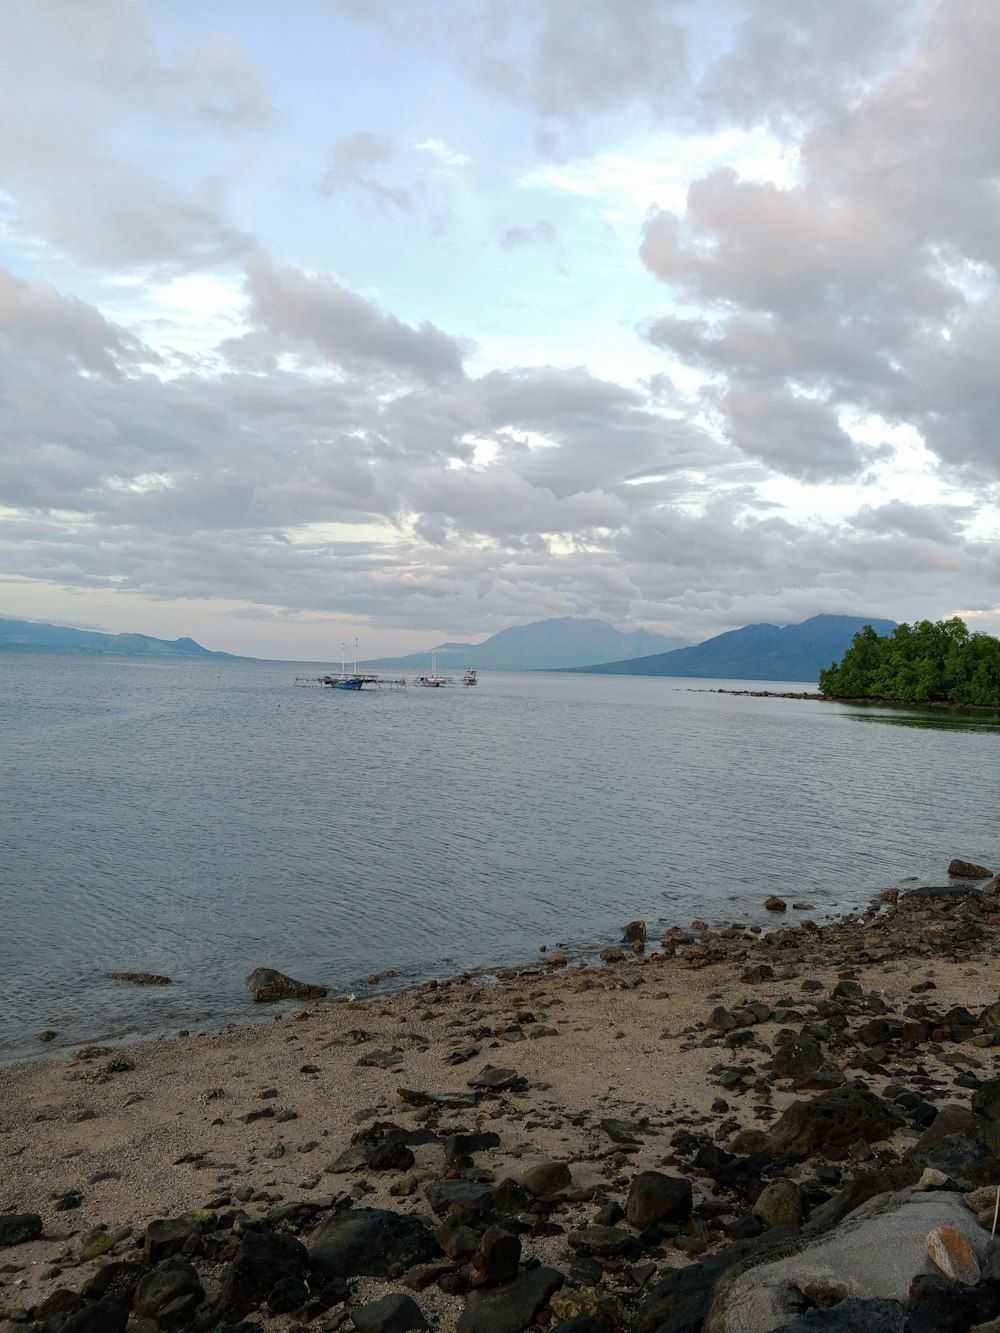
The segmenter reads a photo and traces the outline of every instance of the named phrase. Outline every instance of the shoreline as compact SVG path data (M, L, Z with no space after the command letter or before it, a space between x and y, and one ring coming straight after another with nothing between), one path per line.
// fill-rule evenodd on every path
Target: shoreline
M1000 897L969 886L944 895L883 893L865 910L819 925L803 917L758 935L738 929L670 931L663 951L635 952L628 943L607 950L601 966L538 966L502 974L489 985L477 976L312 1003L237 1032L78 1052L76 1058L0 1069L0 1153L4 1162L1 1213L38 1216L42 1234L0 1249L0 1310L33 1311L60 1290L77 1293L109 1263L133 1263L147 1253L150 1222L206 1209L181 1248L214 1306L246 1228L298 1236L308 1245L322 1219L370 1209L442 1223L432 1196L435 1180L487 1184L550 1177L563 1183L550 1193L519 1193L521 1272L558 1271L564 1291L590 1287L614 1298L630 1321L657 1283L722 1251L751 1206L693 1164L691 1143L729 1147L742 1131L765 1132L795 1100L861 1079L874 1095L913 1079L924 1103L967 1106L971 1088L1000 1075L1000 1039L976 1017L998 1001ZM367 1301L407 1291L442 1333L465 1326L467 1256L417 1290L396 1277L357 1274L340 1302L314 1314L317 1329ZM621 1211L635 1175L651 1171L691 1180L694 1220L650 1231L593 1220L604 1208ZM898 1168L918 1136L908 1125L883 1141L823 1154L836 1175ZM827 1072L796 1081L771 1071L782 1031L814 1030ZM917 1004L936 1014L973 1014L974 1028L930 1027L908 1046L897 1033L877 1043L876 1019L894 1023ZM386 1169L357 1137L390 1123L414 1143ZM595 1225L617 1232L618 1256L566 1241ZM258 1328L303 1328L301 1313L254 1312ZM822 1016L840 986L849 1037ZM452 1166L446 1146L456 1133L471 1136Z
M972 712L1000 714L1000 709L996 705L953 702L949 700L904 700L880 697L827 695L820 692L729 689L720 687L703 689L694 692L725 694L740 697L792 699L835 703L916 709L932 709L950 711L966 710Z

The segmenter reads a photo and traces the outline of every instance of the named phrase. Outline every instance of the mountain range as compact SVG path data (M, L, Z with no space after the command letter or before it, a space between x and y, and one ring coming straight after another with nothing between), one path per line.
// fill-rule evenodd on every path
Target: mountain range
M809 682L817 681L819 672L842 658L856 633L869 623L881 636L893 632L895 621L851 616L818 615L796 625L755 624L724 633L696 645L643 630L623 632L598 619L556 618L508 628L479 643L444 643L436 649L436 668L445 674L470 667L485 670L563 670L602 674L642 675ZM0 651L52 651L80 654L226 660L249 660L206 649L189 637L168 641L140 634L112 634L0 617ZM431 662L430 652L364 663L365 667L425 671Z
M548 619L506 629L477 644L449 642L435 648L437 668L442 672L471 668L490 670L557 670L588 666L593 663L628 660L671 651L690 642L681 638L672 638L644 630L623 632L600 620L567 617ZM430 652L366 662L365 667L401 669L426 669L430 662Z
M574 668L588 673L808 682L817 682L819 672L840 659L851 645L854 635L870 624L879 636L891 634L897 623L891 620L841 615L817 615L802 622L781 627L768 623L754 624L721 634L696 645L625 661L609 661L601 664Z
M210 651L188 637L167 641L140 634L126 633L113 634L65 627L42 623L0 618L0 651L51 651L91 655L146 656L227 660L244 660L227 653Z

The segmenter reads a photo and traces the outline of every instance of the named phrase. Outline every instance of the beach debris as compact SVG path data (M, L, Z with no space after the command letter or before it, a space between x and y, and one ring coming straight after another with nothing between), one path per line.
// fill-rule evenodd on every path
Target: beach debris
M325 997L328 993L328 988L324 986L300 981L273 969L261 967L253 970L245 979L254 1002L265 1003L291 999L316 999Z

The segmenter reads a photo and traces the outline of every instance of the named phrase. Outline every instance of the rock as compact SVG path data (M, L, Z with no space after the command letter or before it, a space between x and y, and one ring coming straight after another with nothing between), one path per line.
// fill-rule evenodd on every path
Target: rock
M256 968L245 979L247 985L255 1002L266 1003L292 999L302 1000L324 998L328 993L328 987L299 981L278 971L267 968Z
M734 1014L725 1007L720 1005L713 1010L707 1021L710 1028L719 1031L729 1031L735 1029L738 1025L738 1021Z
M623 1313L621 1302L611 1292L592 1286L584 1286L573 1289L563 1288L551 1295L549 1303L553 1318L562 1321L587 1317L594 1328L607 1333L622 1325ZM566 1327L562 1323L556 1327Z
M846 1147L860 1138L872 1143L884 1139L905 1122L903 1116L892 1106L862 1087L847 1085L817 1094L812 1100L792 1102L767 1133L758 1137L758 1131L743 1131L730 1146L730 1151L737 1153L748 1150L742 1145L746 1140L750 1151L761 1151L772 1158L790 1153L803 1156L832 1147Z
M640 920L628 923L623 929L622 943L632 944L637 943L645 943L647 936L645 921Z
M849 1298L827 1309L811 1309L785 1327L784 1333L854 1333L902 1333L909 1328L907 1312L902 1303L881 1299L866 1300Z
M787 903L777 895L770 895L764 902L765 909L774 912L785 912L787 909Z
M520 1274L511 1282L497 1287L475 1289L469 1292L464 1309L457 1323L457 1333L523 1333L565 1281L563 1274L551 1268L541 1267Z
M138 985L147 986L162 986L172 984L171 978L161 975L143 972L109 972L105 974L106 979L127 982Z
M112 1297L89 1305L73 1313L60 1328L60 1333L125 1333L128 1322L128 1309Z
M473 1286L493 1285L511 1281L516 1277L521 1257L521 1242L519 1237L502 1227L494 1225L485 1231L472 1258Z
M217 1298L212 1308L213 1319L220 1321L237 1321L263 1304L277 1284L290 1277L303 1278L308 1270L311 1257L302 1242L290 1235L251 1230L244 1233L234 1259L224 1270Z
M195 1216L183 1215L173 1219L158 1219L148 1224L143 1239L143 1258L148 1264L155 1265L165 1259L182 1251L189 1252L207 1228L205 1220ZM215 1215L209 1214L212 1220L210 1225L214 1225Z
M530 1166L520 1175L519 1183L528 1193L537 1197L549 1197L568 1189L571 1183L571 1173L568 1165L561 1161L545 1161Z
M634 1248L635 1238L631 1233L615 1226L605 1226L594 1224L569 1233L567 1239L571 1248L582 1253L608 1257L626 1254Z
M947 873L951 876L959 878L980 879L989 879L994 874L991 870L979 864L970 862L956 857L950 862Z
M690 1181L680 1178L675 1178L656 1171L643 1171L632 1178L625 1206L625 1213L629 1224L640 1231L657 1222L684 1223L692 1216L692 1187Z
M795 1182L786 1178L779 1178L767 1184L752 1207L752 1214L762 1222L766 1228L771 1229L781 1226L801 1227L804 1213L804 1197L801 1189Z
M955 1189L955 1184L946 1174L933 1168L928 1167L924 1169L918 1181L914 1184L913 1189L918 1192ZM968 1202L968 1195L965 1201Z
M355 1329L360 1333L406 1333L410 1330L428 1329L429 1325L420 1308L411 1296L401 1293L388 1295L377 1301L353 1309L351 1313Z
M494 1191L491 1186L464 1179L439 1179L428 1183L425 1193L433 1211L440 1217L445 1217L462 1224L475 1224L490 1215L494 1210Z
M980 1264L966 1237L952 1227L938 1226L931 1230L926 1238L927 1251L935 1265L948 1280L958 1285L973 1286L980 1280Z
M807 1036L799 1036L782 1044L775 1053L772 1063L772 1070L776 1078L801 1079L819 1069L823 1063L823 1055L820 1045L814 1038Z
M415 1159L413 1152L404 1142L392 1139L377 1141L366 1139L352 1145L325 1167L325 1172L336 1174L359 1170L384 1171L404 1171L413 1166Z
M834 1229L793 1255L763 1264L722 1282L713 1297L704 1333L768 1333L789 1327L797 1315L804 1313L805 1304L828 1306L850 1298L906 1302L914 1276L935 1272L926 1247L927 1232L935 1225L946 1224L962 1234L974 1251L985 1253L987 1238L957 1195L947 1193L914 1193L910 1190L877 1196L855 1210Z
M515 1070L487 1065L482 1070L467 1081L468 1086L475 1089L482 1089L494 1091L504 1090L511 1087L519 1081L519 1076Z
M140 1281L149 1274L150 1270L146 1264L137 1260L123 1260L107 1263L88 1279L81 1289L83 1295L92 1300L100 1300L110 1297L118 1300L127 1306L131 1306Z
M136 1316L152 1318L161 1330L183 1330L192 1327L194 1311L205 1300L205 1293L196 1270L188 1261L178 1256L165 1261L158 1269L143 1276L138 1283L134 1294L133 1309Z
M1000 1078L982 1082L973 1094L971 1101L973 1111L978 1115L991 1122L1000 1123Z
M43 1224L41 1216L35 1213L2 1213L0 1217L0 1247L7 1247L32 1241L41 1236L43 1232Z
M310 1265L328 1278L368 1275L384 1277L439 1257L440 1250L430 1230L420 1218L379 1209L351 1209L325 1218L312 1235L308 1252Z
M603 1117L599 1123L601 1129L611 1138L613 1142L622 1145L641 1144L647 1128L645 1124L625 1120L611 1117Z

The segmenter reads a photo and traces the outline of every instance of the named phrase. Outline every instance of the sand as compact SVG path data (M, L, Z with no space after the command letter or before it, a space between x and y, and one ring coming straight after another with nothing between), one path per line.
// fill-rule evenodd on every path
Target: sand
M937 1010L963 1004L974 1010L997 998L996 942L990 937L969 957L895 956L853 967L806 958L789 964L754 940L734 941L721 962L657 952L596 967L548 967L487 984L479 978L389 995L373 985L363 998L266 1009L258 1027L81 1055L70 1061L0 1069L0 1211L39 1212L45 1223L44 1239L0 1250L0 1307L32 1307L58 1286L78 1290L96 1264L75 1265L84 1240L96 1227L123 1232L116 1253L130 1253L149 1221L229 1199L253 1215L284 1199L330 1201L366 1181L365 1205L428 1212L419 1193L403 1199L388 1193L399 1173L330 1174L326 1170L360 1126L384 1119L413 1128L424 1114L402 1099L398 1089L467 1093L469 1079L488 1065L514 1070L525 1083L521 1089L439 1117L438 1129L496 1129L503 1144L476 1160L500 1179L519 1176L533 1161L558 1158L570 1164L578 1203L567 1224L588 1221L603 1188L616 1198L639 1169L671 1170L673 1132L735 1118L742 1126L762 1125L796 1095L788 1086L728 1093L732 1116L719 1115L720 1087L711 1070L740 1058L723 1049L705 1022L715 1005L800 997L803 978L822 982L824 995L847 972L867 989L896 995L929 978ZM606 1117L647 1122L640 1145L623 1150L600 1124ZM463 1302L434 1291L418 1297L443 1331L452 1327ZM750 984L739 979L747 963L773 956L776 979ZM998 1054L979 1050L982 1077L1000 1076ZM417 1157L441 1173L441 1150L428 1146ZM551 1259L545 1240L527 1241L523 1253ZM457 1064L452 1053L470 1045L479 1049ZM389 1068L362 1062L399 1056ZM289 1316L265 1325L288 1329ZM944 1082L955 1070L939 1066ZM680 1252L669 1263L689 1262Z

